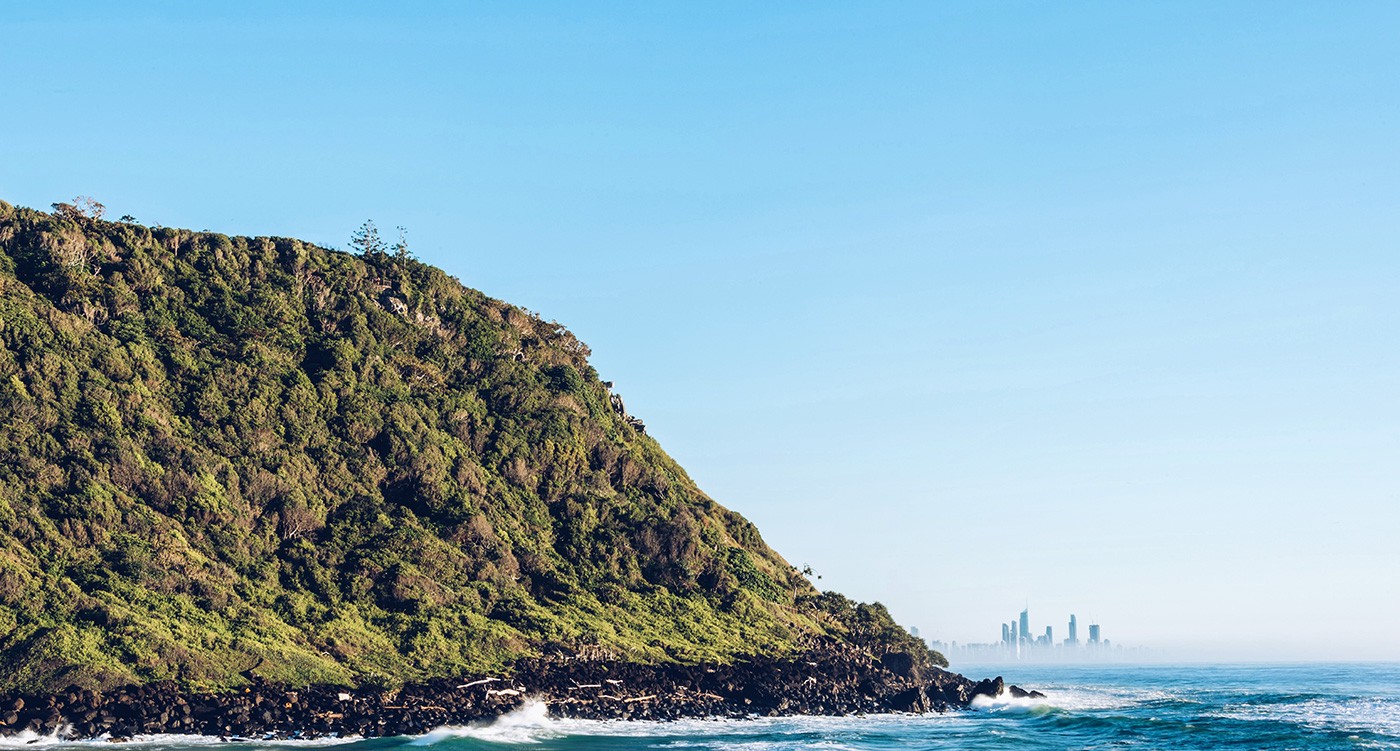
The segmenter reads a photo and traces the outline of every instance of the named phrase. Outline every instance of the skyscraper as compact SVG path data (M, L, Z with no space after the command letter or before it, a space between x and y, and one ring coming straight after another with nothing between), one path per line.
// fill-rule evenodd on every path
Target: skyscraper
M1011 644L1012 640L1010 634L1010 625L1004 622L1001 626L1001 640L1003 644Z
M1100 641L1100 628L1099 624L1089 624L1089 637L1088 642L1091 644L1098 644Z
M1020 612L1019 621L1019 631L1022 640L1029 641L1033 638L1030 632L1028 608Z
M1047 625L1045 631L1045 645L1048 647L1053 647L1054 645L1053 634L1052 627Z
M1078 644L1077 635L1077 617L1072 613L1069 618L1068 629L1068 637L1066 644L1073 646Z

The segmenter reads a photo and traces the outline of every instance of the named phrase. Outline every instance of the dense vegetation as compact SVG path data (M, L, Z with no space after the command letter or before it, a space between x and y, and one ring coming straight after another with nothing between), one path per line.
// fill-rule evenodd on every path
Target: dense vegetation
M362 237L358 256L283 238L244 238L102 220L93 208L57 205L53 214L0 204L0 688L32 689L172 679L192 687L230 687L252 675L290 682L386 682L502 667L517 657L553 650L580 651L639 661L727 660L748 653L786 653L823 634L876 649L915 650L923 660L942 660L892 623L884 608L817 591L764 543L751 523L707 498L636 422L616 407L578 340L561 326L464 287L445 273Z

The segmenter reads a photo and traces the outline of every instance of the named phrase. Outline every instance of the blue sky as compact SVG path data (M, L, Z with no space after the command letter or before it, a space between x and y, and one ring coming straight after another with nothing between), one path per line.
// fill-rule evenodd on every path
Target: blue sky
M1393 3L296 3L67 3L9 8L0 20L7 109L0 121L0 199L37 207L85 193L145 222L245 234L292 235L341 246L364 219L407 227L412 250L473 286L563 322L594 348L594 363L709 494L753 519L777 550L823 574L823 585L888 604L900 620L935 638L986 641L1029 599L1037 629L1076 613L1118 641L1211 656L1400 659L1392 624L1400 620L1400 347L1400 199L1400 6Z

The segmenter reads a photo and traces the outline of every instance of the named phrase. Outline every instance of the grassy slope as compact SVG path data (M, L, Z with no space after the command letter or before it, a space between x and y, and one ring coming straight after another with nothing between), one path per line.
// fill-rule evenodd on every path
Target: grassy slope
M634 660L695 660L789 651L818 634L907 649L918 647L880 608L820 594L765 544L752 524L708 499L658 445L615 412L582 344L558 325L464 287L435 267L380 254L354 256L283 238L242 238L54 215L0 205L0 689L174 679L195 688L235 685L246 671L293 683L394 681L492 668L543 650L599 650Z

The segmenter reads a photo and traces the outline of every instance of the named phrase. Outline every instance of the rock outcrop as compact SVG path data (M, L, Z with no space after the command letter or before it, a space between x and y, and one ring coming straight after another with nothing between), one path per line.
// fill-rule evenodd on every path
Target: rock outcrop
M741 717L806 714L841 715L889 712L940 712L967 707L977 695L998 696L1006 689L1001 677L976 681L937 668L915 670L897 656L876 657L835 645L790 659L758 659L728 664L652 665L560 658L539 659L521 663L510 674L469 676L456 680L440 679L397 688L320 686L297 689L256 679L242 690L206 694L181 692L173 682L163 682L99 692L73 687L57 694L0 697L0 734L31 732L71 738L120 738L159 733L180 733L237 738L306 738L353 735L368 737L421 734L431 729L497 717L533 699L546 702L552 715L577 718L666 720L699 717ZM1012 696L1038 696L1011 686Z

